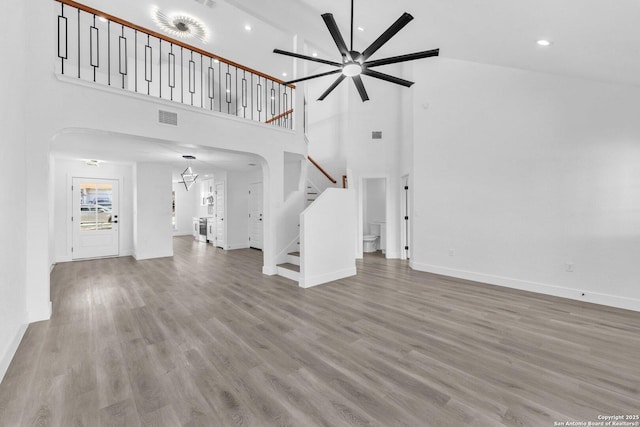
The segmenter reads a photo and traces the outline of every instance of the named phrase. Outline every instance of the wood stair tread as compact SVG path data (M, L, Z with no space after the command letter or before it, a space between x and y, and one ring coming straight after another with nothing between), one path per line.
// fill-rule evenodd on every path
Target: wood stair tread
M281 264L278 264L278 267L284 268L290 270L297 272L300 272L300 267L296 265L289 263L285 263Z

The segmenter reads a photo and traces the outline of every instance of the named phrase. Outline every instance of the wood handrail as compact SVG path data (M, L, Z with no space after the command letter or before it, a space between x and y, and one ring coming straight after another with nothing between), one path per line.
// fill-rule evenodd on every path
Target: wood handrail
M307 156L308 160L334 184L338 182L328 174L311 156Z
M242 65L204 50L172 38L166 36L162 34L114 16L72 0L53 0L73 7L78 9L97 16L102 17L111 21L128 27L181 47L185 48L202 55L225 63L256 75L281 84L285 83L284 81L269 75ZM295 85L289 83L288 87L295 89Z
M285 112L275 116L272 118L265 121L265 124L268 124L280 119L281 118L292 113L293 113L294 109L290 109L286 111Z

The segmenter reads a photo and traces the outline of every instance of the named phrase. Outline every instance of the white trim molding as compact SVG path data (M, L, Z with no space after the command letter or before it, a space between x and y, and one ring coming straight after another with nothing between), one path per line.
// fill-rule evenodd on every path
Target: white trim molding
M308 278L300 277L299 282L299 286L303 288L309 288L315 286L344 278L353 276L357 274L356 266L344 269L325 274L315 276Z
M22 324L18 329L13 339L9 344L5 352L0 359L0 383L1 383L16 352L27 329L28 324Z
M412 260L409 265L414 270L431 273L494 285L569 299L635 311L640 311L640 300L638 299L605 294L542 283L528 281L512 278L454 269L446 267L417 263Z

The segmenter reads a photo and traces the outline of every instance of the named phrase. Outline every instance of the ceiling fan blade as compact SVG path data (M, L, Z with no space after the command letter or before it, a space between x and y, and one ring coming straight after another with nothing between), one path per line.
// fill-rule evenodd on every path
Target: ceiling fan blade
M342 74L338 77L338 79L318 98L318 102L323 100L347 77Z
M363 62L365 61L383 45L388 41L405 26L412 20L413 20L413 16L406 12L395 22L377 39L366 49L362 53Z
M439 49L434 49L432 50L425 51L402 55L381 59L377 60L369 61L363 64L367 67L374 67L379 66L420 59L439 55Z
M359 75L352 77L355 85L363 102L368 101L369 99L368 95L365 88L361 78Z
M284 83L282 84L287 85L307 80L320 77L329 75L339 73L343 70L340 69L336 69L336 70L329 71L327 72L309 76L293 80Z
M289 52L278 49L274 49L274 53L293 57L306 60L317 62L329 65L337 66L338 67L342 67L342 64L332 61L322 59L305 55Z
M343 38L339 30L335 20L331 13L326 13L321 15L337 47L342 56L347 58L350 62L351 58L349 51Z
M407 87L413 86L414 82L409 81L383 73L378 72L373 70L365 69L362 72L362 74L372 77L376 78Z

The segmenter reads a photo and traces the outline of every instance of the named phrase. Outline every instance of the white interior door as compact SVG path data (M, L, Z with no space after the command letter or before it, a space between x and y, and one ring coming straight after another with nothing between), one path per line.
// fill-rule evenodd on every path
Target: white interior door
M118 213L119 201L118 192L119 184L118 180L79 178L73 178L72 191L72 222L73 236L72 259L79 259L115 256L119 255L119 242Z
M257 183L250 183L249 188L249 244L251 248L263 249L263 186L261 181Z
M225 182L220 182L215 184L215 203L216 233L215 246L227 249L226 248L226 236L225 217L226 213L225 194Z

